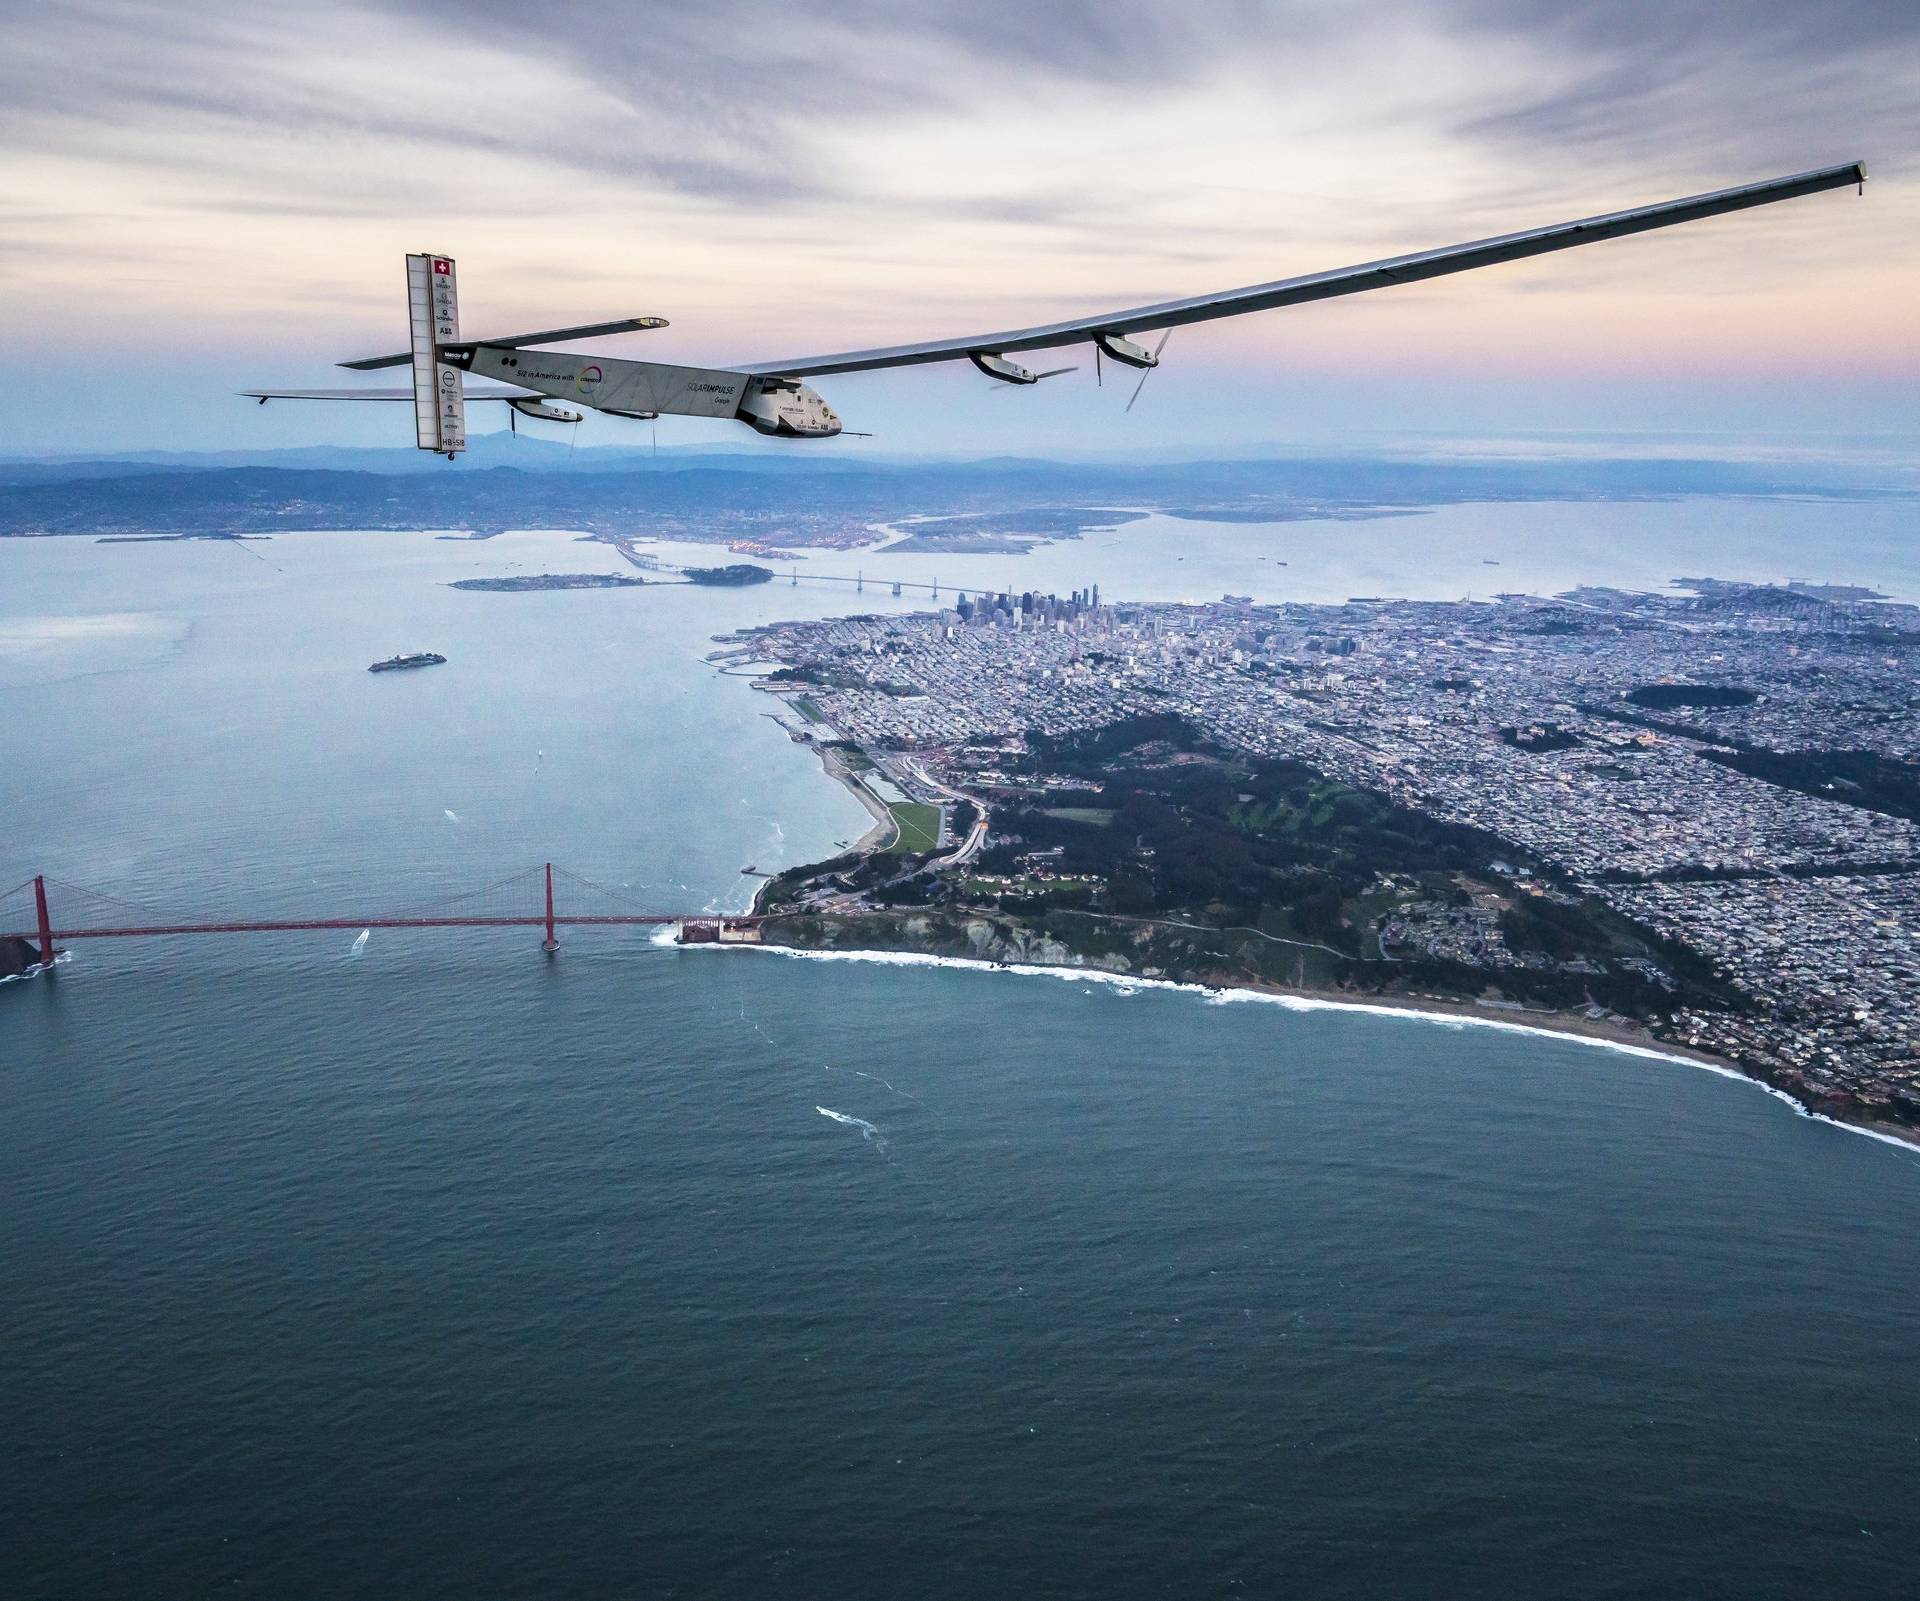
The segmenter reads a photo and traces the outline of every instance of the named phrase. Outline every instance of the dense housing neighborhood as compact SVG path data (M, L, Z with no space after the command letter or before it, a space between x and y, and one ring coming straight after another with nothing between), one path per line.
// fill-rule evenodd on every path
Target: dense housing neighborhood
M1807 585L1753 586L1699 578L1663 595L1596 589L1455 604L1358 598L1341 605L1259 605L1231 596L1207 605L1103 603L1098 593L970 595L940 613L777 623L734 642L739 654L779 664L763 685L790 698L810 721L810 737L859 750L916 801L977 804L986 848L1002 838L996 803L1055 784L1088 800L1089 779L1048 774L1035 750L1128 720L1179 718L1215 748L1249 764L1288 762L1493 842L1486 861L1447 884L1384 873L1372 926L1342 931L1376 962L1421 955L1499 976L1547 966L1572 976L1633 969L1672 1004L1640 1009L1662 1038L1732 1058L1814 1101L1909 1116L1920 1101L1914 1018L1920 997L1920 721L1914 688L1920 612L1856 590ZM1719 1000L1704 1005L1657 954L1515 947L1513 906L1602 905L1662 950L1696 956L1714 976Z

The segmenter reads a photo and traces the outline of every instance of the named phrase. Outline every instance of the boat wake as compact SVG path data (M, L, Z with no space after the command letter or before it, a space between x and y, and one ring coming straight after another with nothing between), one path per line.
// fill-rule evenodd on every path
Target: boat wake
M916 1097L900 1089L889 1081L879 1075L856 1069L845 1069L851 1074L881 1085L897 1096L914 1104L923 1106L926 1104Z
M888 1149L888 1142L879 1129L868 1121L817 1104L815 1110L821 1115L839 1124L855 1127L861 1130L863 1141L874 1143L879 1151L885 1153Z

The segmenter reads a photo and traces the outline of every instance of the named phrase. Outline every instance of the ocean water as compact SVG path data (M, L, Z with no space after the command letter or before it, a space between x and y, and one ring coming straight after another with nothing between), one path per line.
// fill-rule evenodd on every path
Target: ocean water
M664 947L640 931L572 931L550 961L529 931L372 932L80 945L56 977L0 986L0 1587L5 1596L1262 1595L1906 1595L1920 1520L1920 1156L1806 1118L1746 1083L1585 1043L1410 1019L1244 1005L1073 979ZM598 547L530 533L477 544L410 535L310 535L249 547L0 540L0 890L39 870L172 913L372 911L552 859L670 910L746 903L741 867L807 860L864 826L864 815L762 717L763 698L698 663L711 633L773 615L913 604L813 586L491 596L444 589L446 577L610 566ZM1158 554L1122 532L994 566L1148 595ZM1632 505L1564 581L1627 582L1673 555L1675 530ZM1352 528L1207 529L1208 583L1248 594L1279 540L1348 539ZM1463 547L1579 519L1596 508L1450 508ZM1800 548L1871 552L1895 533L1809 507ZM373 677L368 660L428 647L447 667ZM1319 583L1382 591L1328 550ZM1841 562L1752 576L1878 577ZM1716 575L1773 558L1730 541Z

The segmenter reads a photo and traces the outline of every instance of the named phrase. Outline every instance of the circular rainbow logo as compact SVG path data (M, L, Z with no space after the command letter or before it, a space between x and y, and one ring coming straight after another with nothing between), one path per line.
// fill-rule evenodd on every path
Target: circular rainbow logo
M576 390L583 394L596 387L602 382L604 375L600 365L590 364L581 368L576 378Z

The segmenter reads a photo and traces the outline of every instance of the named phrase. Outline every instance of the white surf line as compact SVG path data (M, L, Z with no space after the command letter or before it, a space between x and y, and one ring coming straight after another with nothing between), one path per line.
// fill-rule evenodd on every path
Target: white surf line
M904 952L808 950L765 944L711 945L686 949L750 951L801 960L866 962L881 965L938 967L1074 981L1090 981L1133 989L1157 989L1204 997L1210 1004L1263 1003L1298 1012L1336 1011L1437 1024L1455 1029L1481 1028L1549 1039L1700 1069L1756 1089L1791 1107L1798 1116L1893 1147L1920 1162L1920 1154L1912 1141L1815 1112L1789 1093L1730 1067L1651 1047L1494 1018L1315 997L1287 995L1153 979L1092 969L1009 963Z
M73 953L69 948L56 951L52 964L38 962L30 964L18 973L0 976L0 984L27 981L49 972L53 966L65 965L73 961Z

